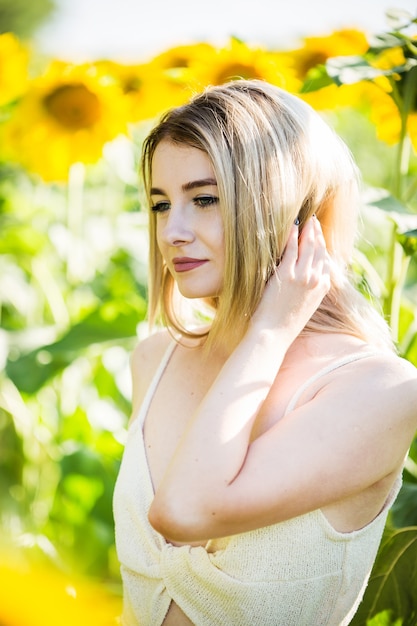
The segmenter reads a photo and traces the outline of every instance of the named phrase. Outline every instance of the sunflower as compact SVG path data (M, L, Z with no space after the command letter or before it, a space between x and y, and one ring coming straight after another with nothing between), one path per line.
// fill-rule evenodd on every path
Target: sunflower
M32 172L37 173L46 181L62 181L67 179L70 166L77 162L94 163L101 157L103 144L126 132L126 108L123 96L119 89L105 78L94 65L88 64L79 66L56 61L50 65L45 74L33 80L27 92L15 108L9 121L4 125L2 141L5 156L12 161L19 163Z
M369 44L364 33L354 29L343 29L324 36L307 37L303 39L304 43L302 47L293 51L294 68L300 81L308 81L309 76L313 76L316 68L324 65L329 58L334 57L365 54L369 48ZM319 90L299 94L302 98L317 110L330 109L346 106L356 106L361 103L363 95L363 85L358 84L338 86L334 84L324 86Z
M301 48L292 51L292 55L294 60L294 67L300 79L304 80L310 70L316 66L324 64L328 58L337 56L360 55L365 53L369 49L369 44L364 33L360 31L352 29L344 29L322 36L305 37Z
M28 80L28 62L29 58L28 51L12 33L5 33L0 35L0 107L15 100L23 94L26 89Z
M217 48L210 44L206 43L198 43L176 46L171 48L154 57L150 64L150 68L154 71L159 72L175 81L187 86L189 90L200 90L208 84L208 68L212 68L217 59Z
M5 626L68 626L75 624L87 624L91 626L116 626L121 610L120 598L112 595L91 581L67 576L57 570L43 566L31 566L9 560L5 563L3 558L0 567L0 584L2 592L0 607L0 623Z
M101 70L116 84L121 91L125 102L128 121L134 123L153 118L168 108L182 104L189 98L191 92L183 77L177 76L154 61L144 64L124 64L111 61L105 61L97 64Z

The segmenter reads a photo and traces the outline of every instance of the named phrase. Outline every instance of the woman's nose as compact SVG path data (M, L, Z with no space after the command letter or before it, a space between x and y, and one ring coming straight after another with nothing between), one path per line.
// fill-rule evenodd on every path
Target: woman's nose
M161 227L160 236L168 245L179 245L190 242L195 238L191 227L190 221L187 219L186 212L183 207L176 207L172 205L170 209L169 209Z

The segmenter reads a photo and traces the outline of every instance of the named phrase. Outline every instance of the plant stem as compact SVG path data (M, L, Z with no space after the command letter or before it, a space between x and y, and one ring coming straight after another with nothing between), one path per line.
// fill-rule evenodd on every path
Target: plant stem
M387 282L389 290L384 302L384 313L389 322L393 341L397 344L399 340L399 324L400 320L402 291L405 283L410 259L404 252L401 246L396 240L397 226L393 223L392 243L389 262L388 274L388 278Z
M415 102L417 90L417 67L413 67L402 77L403 85L403 97L398 99L398 90L394 83L393 89L394 99L398 106L401 118L401 126L400 137L398 147L394 186L395 195L401 200L402 198L403 187L403 183L408 173L410 155L411 143L407 133L407 124L410 112L413 110Z
M81 163L75 163L70 167L69 174L67 192L67 222L69 237L69 244L67 254L67 277L70 283L78 280L82 275L82 249L83 213L83 199L85 175L85 166Z

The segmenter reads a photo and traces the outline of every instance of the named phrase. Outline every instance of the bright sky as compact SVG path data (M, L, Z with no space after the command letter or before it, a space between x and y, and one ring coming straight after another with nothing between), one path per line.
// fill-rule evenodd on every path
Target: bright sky
M91 59L106 58L123 61L145 61L156 53L164 51L175 45L205 41L215 44L223 44L233 34L249 44L278 49L283 49L296 43L302 36L327 34L336 29L354 27L373 35L387 29L385 13L390 8L405 10L417 16L417 0L186 0L56 0L58 8L54 16L38 35L38 44L45 53L71 60L80 61Z

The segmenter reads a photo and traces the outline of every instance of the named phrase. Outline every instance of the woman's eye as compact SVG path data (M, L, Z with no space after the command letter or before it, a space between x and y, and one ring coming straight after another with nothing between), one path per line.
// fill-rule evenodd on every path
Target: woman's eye
M160 201L151 206L151 211L156 213L160 212L164 212L170 209L170 205L169 202L164 201Z
M213 205L218 203L219 199L218 197L214 196L201 196L194 198L194 203L203 208L206 207Z

